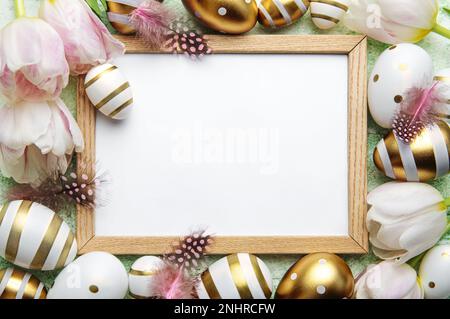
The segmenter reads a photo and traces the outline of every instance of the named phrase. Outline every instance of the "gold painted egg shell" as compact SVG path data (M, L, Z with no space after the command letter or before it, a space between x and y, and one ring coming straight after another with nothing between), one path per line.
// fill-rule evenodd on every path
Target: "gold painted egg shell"
M307 11L309 7L309 0L262 0L258 7L259 11L258 16L258 22L266 27L272 27L274 28L287 26L299 20Z
M45 299L47 294L46 290L43 283L41 282L34 276L21 270L13 268L9 268L0 270L0 299Z
M391 132L379 142L374 151L373 158L376 167L389 178L402 181L428 181L449 174L450 138L450 129L447 123L440 121L438 123L423 130L419 136L410 144L406 144L401 141Z
M67 224L57 215L50 209L40 204L24 200L17 200L0 205L0 255L8 261L16 265L27 269L44 270L52 270L61 268L67 265L74 260L77 252L77 243L72 232Z
M350 4L350 0L310 0L311 4L311 15L313 23L320 29L329 29L337 25L348 10L348 5Z
M136 33L136 31L131 25L128 20L128 16L136 7L124 4L120 2L111 1L107 1L108 9L108 19L110 20L111 24L119 33L127 35Z
M258 9L255 0L182 0L185 8L203 24L207 27L219 32L231 34L241 34L250 31L255 25L257 21Z
M272 277L269 270L262 260L255 256L247 253L239 253L224 257L212 264L201 276L197 291L199 299L269 299L272 293Z
M154 275L159 268L163 265L163 259L153 256L144 256L137 259L132 265L128 276L129 280L129 293L132 298L139 299L146 299L154 297L154 294L151 288Z
M347 264L341 258L336 255L328 253L316 253L305 256L298 261L289 269L280 282L275 295L275 299L338 299L349 298L353 295L354 287L354 279L351 271Z
M107 63L93 68L87 73L85 80L85 88L86 94L95 108L105 115L116 120L121 120L126 118L131 112L133 105L133 94L129 83L119 68L111 64Z

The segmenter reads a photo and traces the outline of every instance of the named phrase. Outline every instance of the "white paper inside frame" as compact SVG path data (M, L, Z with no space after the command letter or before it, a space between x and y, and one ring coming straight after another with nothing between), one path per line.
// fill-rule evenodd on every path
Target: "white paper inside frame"
M257 236L290 235L348 235L347 138L348 59L346 55L212 55L199 62L170 55L130 55L114 61L128 77L134 91L135 105L131 117L123 122L114 122L99 114L97 118L97 159L113 178L108 206L97 210L95 224L96 236L161 236L182 235L198 226L204 226L217 235Z

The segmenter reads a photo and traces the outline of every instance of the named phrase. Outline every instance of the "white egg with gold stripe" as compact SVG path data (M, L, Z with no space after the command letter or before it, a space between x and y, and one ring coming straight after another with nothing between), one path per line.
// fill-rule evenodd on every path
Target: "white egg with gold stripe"
M87 73L84 86L85 88L86 94L94 107L105 115L113 119L120 120L124 119L129 115L133 105L133 94L129 82L117 66L108 63L93 68Z
M309 7L309 0L261 0L258 6L258 22L264 26L269 27L275 28L287 26L299 20L307 11Z
M163 261L159 258L154 256L143 256L138 259L133 263L129 272L129 293L132 298L139 299L146 299L154 297L154 294L152 290L152 285L153 277L158 269L163 265Z
M46 290L43 283L39 281L36 277L31 274L18 269L12 268L8 268L0 270L0 299L45 299L47 294Z
M272 277L268 268L261 259L253 255L246 253L239 253L224 257L212 264L201 276L197 291L198 295L200 299L270 299L272 292Z
M398 139L392 131L378 143L374 151L373 158L376 167L388 177L397 180L413 182L423 182L438 178L447 175L450 169L450 127L446 122L440 121L438 123L424 129L419 135L411 144L407 144Z
M348 6L351 0L310 0L311 4L311 15L313 23L320 29L328 29L332 28L338 24L348 10Z
M434 80L439 82L443 84L442 89L444 95L447 100L447 104L446 105L442 105L441 110L439 110L439 114L438 115L441 119L447 121L445 122L450 123L450 68L449 68L438 71L435 75Z
M64 267L74 260L77 252L77 243L75 237L67 224L57 215L50 209L40 204L24 200L16 200L18 201L7 202L0 206L0 255L10 262L23 268L41 270L52 270Z

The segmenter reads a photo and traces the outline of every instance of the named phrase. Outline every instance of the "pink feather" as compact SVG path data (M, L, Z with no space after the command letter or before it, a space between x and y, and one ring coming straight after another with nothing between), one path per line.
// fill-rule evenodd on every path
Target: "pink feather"
M165 6L159 2L154 0L145 0L129 15L129 20L132 26L136 29L138 34L151 46L155 48L163 48L169 28L169 26L176 16Z
M197 283L197 279L189 275L184 268L177 267L177 266L166 261L156 272L153 277L150 289L154 294L155 297L161 299L195 299L196 295L195 288Z
M435 82L431 87L414 87L408 90L393 121L393 130L395 135L404 143L411 143L421 132L425 128L435 123L438 119L437 115L442 105L446 103L446 99L442 93L442 86L439 82Z

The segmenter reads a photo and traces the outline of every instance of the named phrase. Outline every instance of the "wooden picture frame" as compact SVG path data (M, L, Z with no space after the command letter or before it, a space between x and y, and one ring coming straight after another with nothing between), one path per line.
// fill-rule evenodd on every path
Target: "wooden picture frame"
M351 35L264 35L232 36L210 35L209 43L215 53L282 54L348 54L348 193L349 224L348 236L319 237L298 237L294 236L270 237L217 237L211 254L225 254L239 252L246 252L262 254L281 254L323 252L363 254L368 252L368 235L365 225L367 182L367 100L366 92L367 72L367 40L365 36ZM100 237L95 235L94 214L92 210L79 205L77 209L77 224L76 235L80 254L95 251L105 251L115 254L163 254L177 238L171 237ZM85 140L85 151L77 155L77 168L79 172L86 167L86 163L95 162L95 130L96 112L86 96L84 88L84 77L78 77L77 118ZM125 43L128 53L152 53L143 42L134 37L118 36L119 39Z

